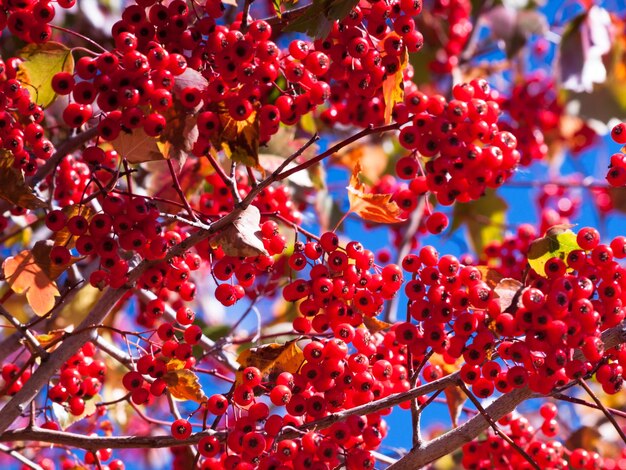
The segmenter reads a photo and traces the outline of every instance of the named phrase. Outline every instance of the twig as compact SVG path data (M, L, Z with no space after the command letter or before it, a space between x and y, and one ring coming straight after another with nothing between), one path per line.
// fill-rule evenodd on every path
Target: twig
M185 195L175 170L171 159L167 159L167 163L172 180L172 186L177 193L186 210L194 222L198 220Z
M560 393L556 393L551 396L556 399L588 407L595 409L602 410L597 404L589 402L585 400ZM626 418L626 412L614 408L606 407L607 410L612 414L621 418Z
M617 432L622 440L626 443L626 435L621 427L617 422L615 418L593 391L584 380L581 378L577 381L580 385L592 399L600 410L601 410L614 427Z
M7 311L4 307L0 305L0 314L3 316L20 332L34 352L39 356L42 362L44 362L49 358L49 353L42 348L39 342L28 328L27 328Z
M41 466L27 458L20 453L13 449L5 445L0 444L0 451L6 453L20 462L25 466L31 469L36 470L44 470Z

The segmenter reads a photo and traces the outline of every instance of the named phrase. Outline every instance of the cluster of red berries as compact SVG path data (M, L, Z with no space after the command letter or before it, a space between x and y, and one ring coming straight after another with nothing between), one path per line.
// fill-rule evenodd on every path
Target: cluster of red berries
M432 10L433 15L443 19L447 25L447 34L446 41L442 48L437 51L435 58L429 65L431 70L436 73L443 74L449 74L458 64L460 55L463 51L469 39L473 29L473 25L470 16L472 9L472 3L468 0L435 0Z
M49 40L52 31L49 23L55 18L55 6L52 2L45 0L3 0L0 4L0 31L7 27L12 34L27 43L41 44ZM68 9L75 5L76 0L62 0L55 3L61 8Z
M399 141L403 147L413 151L411 155L402 158L396 165L396 172L399 178L410 180L409 188L416 199L427 192L433 193L440 204L449 205L456 201L467 202L481 197L486 189L499 187L511 176L520 159L516 139L510 132L500 131L497 123L500 110L489 85L483 80L475 80L468 84L456 85L453 90L454 99L448 101L441 95L428 96L418 91L407 95L403 103L395 107L398 123L409 123L400 130Z
M3 61L0 57L0 147L12 154L14 167L23 170L26 175L34 174L39 165L50 157L54 151L54 146L45 136L44 129L41 124L44 118L43 109L33 101L28 88L23 86L17 77L20 60L16 58L11 58ZM11 158L4 154L0 158ZM0 6L0 27L2 11Z
M290 268L297 272L308 270L308 280L298 278L283 288L283 297L290 302L301 301L297 307L301 315L294 320L294 329L307 333L312 329L319 333L325 332L328 328L335 329L348 323L353 328L362 324L364 317L373 317L381 311L384 301L393 297L401 287L403 280L401 268L391 263L380 270L371 271L374 266L374 254L364 248L360 242L349 242L344 250L339 247L338 236L330 231L322 235L319 241L310 241L305 244L300 242L296 244L294 251L288 260Z
M55 385L49 387L48 392L49 399L56 403L64 405L72 415L79 416L85 411L85 402L93 398L100 390L104 381L106 369L104 361L95 358L96 354L96 349L93 343L87 343L64 364L60 371L58 381Z
M553 80L543 74L536 74L525 77L524 81L515 85L507 96L503 95L499 101L502 109L511 118L503 123L503 128L513 133L518 141L518 146L521 156L520 164L527 166L534 161L545 159L548 155L550 145L557 143L566 146L575 154L583 150L592 144L596 136L595 132L586 124L581 125L572 136L564 136L561 125L561 120L564 114L564 107L559 98L556 86Z
M22 371L20 366L14 363L10 363L2 365L1 375L4 382L1 390L8 396L12 396L16 394L28 380L31 376L31 372L29 368L27 368Z
M553 403L548 402L540 407L540 414L544 421L539 434L524 416L516 414L512 415L507 415L498 421L499 428L541 468L583 470L592 470L602 468L607 468L605 460L596 452L586 450L582 448L568 449L559 441L553 438L558 431L557 408ZM525 456L502 437L490 430L485 437L465 444L462 448L463 455L462 464L464 468L473 470L490 469L530 468Z
M495 268L504 278L523 279L527 264L527 255L530 245L537 237L539 232L530 224L521 224L513 234L506 235L502 241L492 241L485 246L484 253L480 254L479 263Z

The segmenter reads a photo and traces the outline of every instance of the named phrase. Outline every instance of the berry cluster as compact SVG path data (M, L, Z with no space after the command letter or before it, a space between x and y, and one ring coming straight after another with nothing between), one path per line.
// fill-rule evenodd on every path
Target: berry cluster
M337 235L329 231L322 235L319 242L297 243L293 253L289 259L289 266L297 272L307 269L309 280L297 279L287 285L283 290L283 297L290 302L301 301L297 307L302 316L293 321L296 331L309 332L311 328L319 334L330 328L343 334L342 328L347 324L352 329L362 324L364 317L373 317L381 311L384 301L393 297L401 287L403 281L401 269L396 265L390 264L379 270L371 272L374 265L374 254L358 242L349 242L345 249L340 249ZM351 334L347 333L348 337L337 336L347 341Z
M85 411L85 402L93 398L100 390L105 379L106 365L102 360L95 358L97 348L91 343L87 343L62 366L57 383L48 389L48 396L53 402L64 405L70 413L76 416L82 415Z
M588 470L603 468L609 468L603 458L596 452L590 452L582 448L568 449L559 441L552 438L558 433L557 408L552 402L548 402L541 406L540 412L543 422L539 433L523 415L507 415L498 421L498 425L512 442L524 451L540 468L561 469ZM476 470L481 469L496 469L525 468L529 467L526 457L505 439L491 430L482 440L474 440L464 445L462 449L463 453L462 464L464 468Z
M23 170L26 175L34 174L39 165L50 157L54 151L54 146L46 137L42 123L44 119L43 109L33 101L29 90L16 78L20 62L19 58L11 58L4 61L0 57L0 145L3 150L2 159L13 157L12 165L16 168ZM2 13L0 8L0 27ZM8 150L8 155L3 152Z
M626 186L626 154L622 153L616 153L611 156L610 161L609 169L606 176L607 181L611 186L618 187ZM621 145L626 144L626 123L620 123L613 127L611 134L612 139L617 143Z
M0 4L0 31L7 27L11 34L28 43L41 44L49 40L52 32L50 23L55 17L55 7L53 3L46 0L3 0ZM74 6L76 2L75 0L62 0L55 3L61 8L68 9Z
M448 101L441 95L428 96L418 91L408 94L401 105L395 106L398 122L411 122L402 128L399 137L400 144L405 148L413 151L411 155L402 158L395 167L399 178L410 180L409 188L413 193L415 199L427 192L433 193L440 204L449 205L456 201L465 202L481 197L486 189L500 186L511 176L520 158L516 145L516 139L510 132L500 131L497 122L500 111L497 103L493 98L494 93L485 80L476 80L468 84L456 85L453 90L454 99Z
M435 17L444 19L447 25L447 34L446 41L442 48L438 50L434 60L430 62L430 68L433 72L441 74L449 74L458 64L460 55L463 51L472 33L473 27L470 17L472 6L471 2L467 0L438 0L434 2L432 12Z

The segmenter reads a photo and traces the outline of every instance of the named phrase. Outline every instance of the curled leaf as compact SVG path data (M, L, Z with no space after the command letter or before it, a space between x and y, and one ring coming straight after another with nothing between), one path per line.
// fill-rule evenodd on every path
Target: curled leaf
M232 118L224 108L219 114L221 125L221 131L211 140L216 148L223 150L226 156L235 162L240 163L253 168L260 168L258 152L259 146L259 121L257 118L257 112L253 111L247 119L239 121Z
M263 377L271 381L279 374L283 372L296 373L304 361L304 357L303 353L294 340L284 344L272 343L249 349L241 353L236 361L241 365L240 371L236 372L236 383L239 384L243 383L242 376L242 372L245 367L255 367L259 369Z
M494 292L497 294L501 310L503 312L512 307L516 309L516 302L524 285L518 280L511 278L502 278L494 288Z
M359 180L359 174L361 171L361 164L357 163L354 168L352 176L350 180L350 184L347 188L350 202L350 211L355 213L364 219L372 222L385 223L395 223L402 222L406 220L400 217L401 210L395 202L391 200L392 194L375 194L367 193L365 185Z
M164 374L163 378L172 396L180 400L191 400L200 403L207 401L207 398L202 389L198 378L196 374L190 370L186 369L176 369L168 371Z
M263 255L269 255L263 244L260 229L260 213L257 207L251 205L241 212L230 225L221 232L213 241L214 245L220 245L226 255L238 257L245 257Z
M406 69L408 62L408 50L403 55L397 71L394 73L386 77L382 85L382 94L385 105L384 116L384 123L388 125L391 121L391 117L393 109L396 104L404 99L404 70ZM394 32L389 34L396 36L398 35Z
M5 200L17 206L28 209L36 209L45 207L48 205L36 196L31 188L26 184L22 172L18 169L13 167L13 158L9 152L5 150L0 150L0 198Z

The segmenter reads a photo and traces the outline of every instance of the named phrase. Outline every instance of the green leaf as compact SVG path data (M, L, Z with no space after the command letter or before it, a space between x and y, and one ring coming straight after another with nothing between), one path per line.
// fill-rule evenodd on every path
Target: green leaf
M359 0L314 0L308 9L285 28L285 31L296 32L303 32L314 38L325 38L329 33L335 20L339 21L346 17L354 7L358 4Z
M217 325L206 326L203 330L204 335L210 339L215 341L229 334L232 328L232 327L228 325L219 324Z
M506 218L506 213L508 206L504 199L497 195L494 190L487 190L486 194L478 200L467 203L456 203L454 207L450 235L464 224L466 226L469 242L475 252L479 257L482 256L484 248L489 242L496 241L501 241L504 237Z
M64 45L56 42L49 42L42 44L29 44L17 54L25 61L20 64L17 75L17 79L25 86L31 89L31 95L36 103L43 107L49 106L54 100L56 95L51 86L51 80L55 74L64 71L69 73L73 73L74 67L74 62L71 50Z
M557 257L564 260L572 251L581 249L576 240L576 234L570 230L571 225L557 225L549 228L544 237L538 239L531 243L527 256L530 267L539 275L545 276L545 272L544 268L547 261L552 258Z

